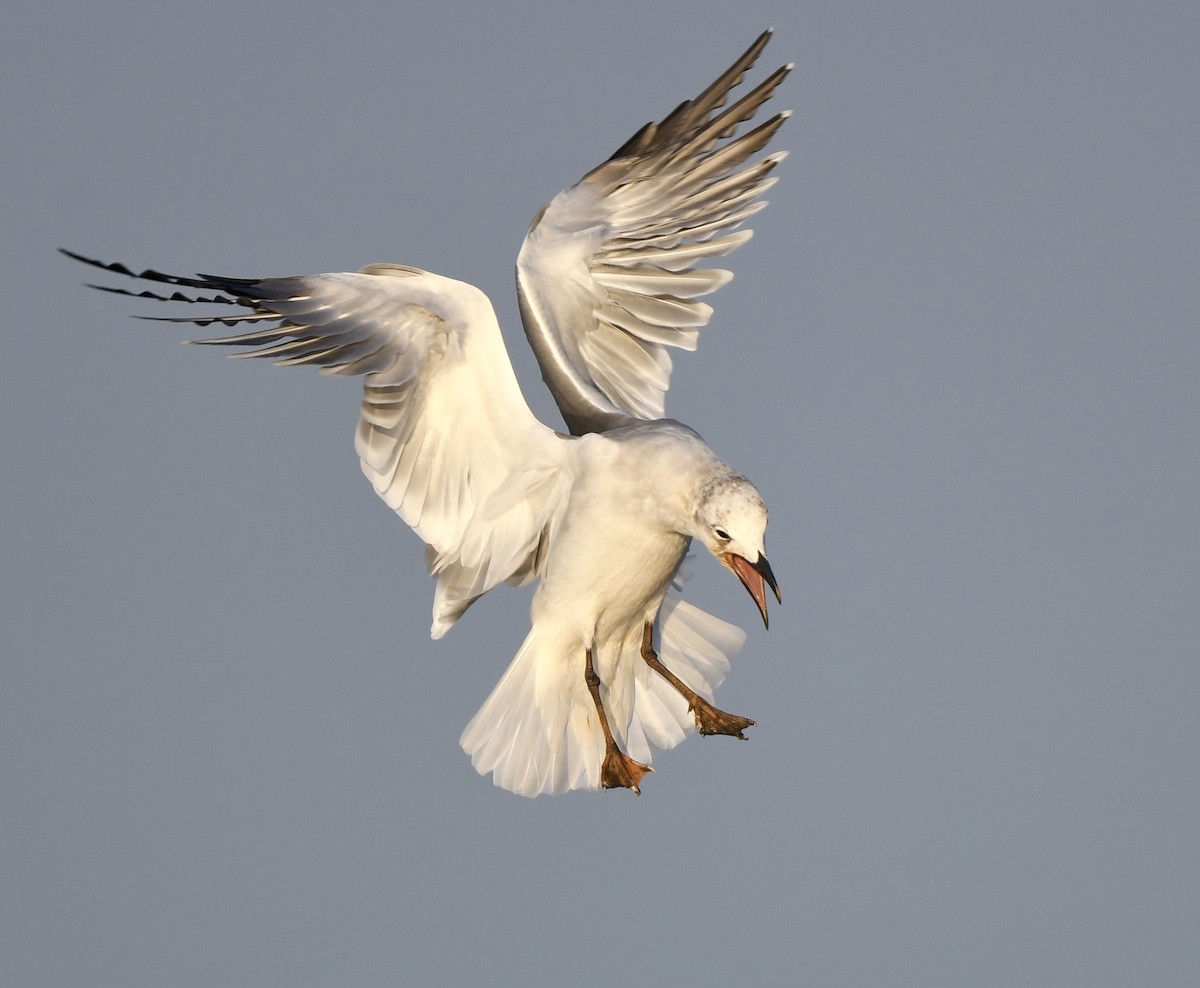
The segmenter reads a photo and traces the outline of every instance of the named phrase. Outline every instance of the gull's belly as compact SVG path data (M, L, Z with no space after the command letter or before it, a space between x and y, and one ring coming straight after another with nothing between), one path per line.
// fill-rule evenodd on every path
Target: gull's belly
M632 628L640 634L643 622L655 614L686 551L687 541L679 536L664 536L625 559L614 563L609 574L598 581L596 599L597 611L595 633L597 641L602 642L624 638Z
M623 640L633 631L640 633L643 621L653 617L687 549L689 539L677 534L608 528L603 534L589 526L585 531L571 525L576 530L564 532L553 554L533 603L534 621L548 620L567 627L587 645Z
M689 525L688 496L695 487L694 475L720 462L693 432L672 422L639 423L607 434L588 434L573 443L575 480L563 520L553 540L533 606L534 623L587 647L614 644L641 636L643 622L653 618L691 540L680 532Z

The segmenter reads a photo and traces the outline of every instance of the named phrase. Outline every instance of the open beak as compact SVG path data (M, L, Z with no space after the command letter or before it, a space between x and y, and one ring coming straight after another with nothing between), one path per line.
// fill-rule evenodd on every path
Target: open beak
M760 611L765 629L769 627L767 607L766 588L768 585L781 604L781 597L779 589L768 560L761 553L756 563L751 563L743 557L734 553L724 553L724 560L737 576L753 598Z

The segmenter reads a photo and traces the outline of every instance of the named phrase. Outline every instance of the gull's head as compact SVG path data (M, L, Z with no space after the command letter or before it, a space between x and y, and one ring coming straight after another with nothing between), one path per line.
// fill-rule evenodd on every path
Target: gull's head
M697 498L695 515L698 528L695 537L703 541L715 558L735 574L753 598L763 618L764 626L768 625L766 589L768 585L780 603L781 597L775 578L765 554L765 533L768 517L767 509L759 493L747 479L729 471L710 478L701 488Z

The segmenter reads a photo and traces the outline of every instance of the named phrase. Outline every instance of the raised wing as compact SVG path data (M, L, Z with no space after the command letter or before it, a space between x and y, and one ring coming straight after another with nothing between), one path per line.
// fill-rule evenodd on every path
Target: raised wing
M440 638L475 599L500 582L526 583L539 573L550 536L564 508L572 479L567 439L538 422L521 396L491 305L480 291L463 283L400 265L371 265L361 272L267 279L238 279L201 275L189 278L107 264L65 251L68 256L105 270L175 288L170 294L94 286L110 292L156 300L206 304L219 310L215 314L144 318L249 329L236 335L193 342L247 348L230 356L270 358L280 365L310 364L328 374L366 377L356 443L363 470L379 494L427 544L427 563L437 580L432 635Z
M782 151L746 165L747 159L764 148L789 114L784 111L739 136L738 127L751 119L793 67L784 65L727 109L721 109L771 37L768 30L702 94L680 105L659 123L646 124L607 161L544 207L533 223L518 257L517 276L523 324L544 376L573 435L608 430L637 419L662 418L672 362L667 347L695 350L699 330L711 318L711 306L696 300L730 281L731 272L694 265L733 251L752 236L741 224L766 204L760 197L776 180L769 174L785 155Z

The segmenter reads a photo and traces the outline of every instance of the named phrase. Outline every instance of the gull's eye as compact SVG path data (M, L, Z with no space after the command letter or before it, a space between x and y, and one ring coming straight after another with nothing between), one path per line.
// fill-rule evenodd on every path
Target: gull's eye
M732 538L727 532L720 528L715 529L715 533L717 537L724 541L728 541Z

